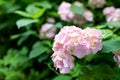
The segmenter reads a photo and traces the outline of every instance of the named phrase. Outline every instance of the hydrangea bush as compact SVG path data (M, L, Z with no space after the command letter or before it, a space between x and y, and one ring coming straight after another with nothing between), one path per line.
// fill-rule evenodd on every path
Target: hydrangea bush
M120 0L76 0L78 1L72 0L55 0L57 1L49 0L0 0L0 58L0 80L120 80L120 4Z

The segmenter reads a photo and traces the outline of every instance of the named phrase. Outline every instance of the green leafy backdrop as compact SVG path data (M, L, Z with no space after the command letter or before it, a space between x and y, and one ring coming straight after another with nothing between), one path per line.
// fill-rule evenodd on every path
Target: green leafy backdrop
M107 23L102 13L103 8L99 9L93 9L89 8L87 4L88 0L78 0L83 3L84 3L85 7L89 9L94 13L94 17L95 21L92 23L86 23L86 24L82 26L82 28L86 28L87 26L99 29L102 31L102 39L103 49L96 54L94 55L89 55L82 59L79 59L75 58L75 65L72 71L68 74L60 74L59 71L54 69L53 63L51 59L52 52L53 39L40 39L39 36L39 28L40 30L42 24L46 23L46 18L51 17L55 18L56 22L54 26L59 31L63 26L68 25L74 25L72 24L74 23L61 21L57 11L59 5L63 0L54 0L56 1L50 0L0 0L0 80L120 80L120 69L117 64L113 59L113 56L112 51L120 50L120 22ZM120 7L120 0L106 0L107 4L106 2L105 8L107 6L111 6ZM73 6L72 7L73 12L80 14L82 14L82 8L81 8ZM66 1L72 3L76 0L64 0Z

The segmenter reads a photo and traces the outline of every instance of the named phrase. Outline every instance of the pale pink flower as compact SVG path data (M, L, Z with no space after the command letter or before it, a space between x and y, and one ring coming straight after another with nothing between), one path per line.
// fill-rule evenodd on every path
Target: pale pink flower
M74 4L75 6L82 7L83 5L81 2L77 1L75 1Z
M71 55L66 51L60 50L61 51L57 51L52 55L52 59L54 63L54 67L56 67L56 70L58 68L61 74L62 73L69 73L70 71L73 67L73 59Z
M105 0L89 0L89 2L88 3L90 7L95 8L100 8L104 6L106 2Z
M77 25L81 26L87 22L83 16L84 15L76 14L75 13L73 20L72 20L74 24L78 24ZM83 7L83 4L81 2L77 1L76 2L75 0L74 5L78 7Z
M73 55L79 58L80 59L91 53L96 53L100 50L102 49L101 38L101 33L100 31L95 29L87 28L84 30L81 29L75 26L64 26L57 35L56 35L54 40L55 40L53 44L53 48L54 54L52 55L52 59L55 65L53 65L57 68L59 68L60 72L63 73L68 73L73 66L73 58L72 60L71 55ZM66 69L65 64L67 64L67 68ZM67 63L67 61L70 61L70 63ZM65 61L66 61L66 63L62 62Z
M92 22L93 20L93 15L91 11L85 9L84 8L83 13L82 15L76 14L75 15L73 19L73 23L78 25L81 26L86 23L88 22ZM81 2L76 1L75 0L74 5L78 7L83 7L83 4Z
M70 53L70 51L74 52L71 54L74 55L78 57L78 58L82 58L86 55L90 53L95 53L100 50L101 50L102 46L101 41L101 32L99 30L88 28L84 30L81 29L74 26L70 26L70 27L68 26L64 26L66 27L62 28L60 32L55 37L55 41L53 45L53 51L64 50L62 49L69 51Z
M118 8L114 11L116 12L111 16L112 18L108 21L113 22L120 21L120 8Z
M84 43L81 41L81 44L75 46L73 53L73 55L80 59L81 59L87 55L90 54L90 50L88 46Z
M71 21L73 19L74 15L74 14L71 9L71 4L67 2L62 2L59 7L58 10L58 12L60 16L61 20L67 21Z
M120 9L118 8L115 9L114 7L108 7L104 9L103 12L106 17L107 22L113 22L120 21Z
M103 13L106 17L107 22L112 22L113 21L116 10L113 6L109 7L108 7L103 10Z
M111 7L108 7L103 10L103 14L107 16L111 16L114 12L115 14L115 9L112 5Z
M74 26L69 26L71 27L67 26L64 26L61 30L55 37L55 41L53 45L53 50L56 51L54 50L59 50L59 48L62 49L60 48L65 49L68 51L72 50L74 46L78 44L78 38L82 38L80 37L82 29L81 31L81 29Z
M57 29L53 27L54 25L50 23L45 23L47 24L43 24L41 27L40 32L40 38L44 39L48 38L46 39L51 39L55 36L56 30Z
M91 11L87 10L85 10L83 14L83 17L87 20L85 21L92 22L94 18L93 17L93 13Z
M86 46L87 45L91 51L91 53L96 53L100 50L102 49L101 36L101 31L99 30L94 29L90 28L86 28L84 31L85 35L83 36L85 39L86 44L87 42Z
M115 51L113 52L114 54L114 59L117 63L119 66L120 68L120 51Z
M82 15L76 14L75 15L73 19L73 23L78 25L81 26L88 22L92 22L94 20L93 13L91 11L85 10Z
M84 57L85 55L85 53L80 52L83 54L76 55L79 53L77 52L79 48L76 48L82 45L79 45L82 37L81 38L82 32L82 30L81 29L74 26L69 26L71 27L67 26L64 26L66 27L63 27L59 33L55 36L55 41L53 45L53 51L55 52L59 50L65 50L69 52L69 54L72 54L80 58Z

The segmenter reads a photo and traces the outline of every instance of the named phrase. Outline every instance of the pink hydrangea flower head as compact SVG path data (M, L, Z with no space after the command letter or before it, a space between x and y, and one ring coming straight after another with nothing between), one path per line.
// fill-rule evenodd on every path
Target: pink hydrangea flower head
M114 16L112 20L112 22L120 21L120 8L118 8L114 11L116 12L112 15Z
M72 55L73 55L79 58L83 58L84 56L89 54L91 50L90 49L90 45L89 47L90 44L91 43L84 38L83 37L86 33L83 32L83 30L74 26L69 26L71 27L67 26L64 26L66 27L63 27L59 33L55 36L55 41L53 45L53 51L63 50L67 50L71 55L71 51L72 51Z
M105 15L106 17L107 22L116 22L116 21L120 21L120 15L119 15L120 14L120 9L119 8L116 8L116 9L114 8L113 10L111 6L111 11L107 11L107 10L109 10L110 8L106 8L106 9L105 8L103 12L104 12L104 14L107 14ZM105 12L106 11L106 12ZM109 13L109 14L108 14Z
M116 51L112 53L114 53L114 59L117 63L119 66L120 68L120 51Z
M71 27L67 26L64 26L61 30L55 37L55 41L53 45L53 50L59 50L59 48L62 49L60 48L65 49L69 51L72 49L73 49L74 45L77 44L78 44L78 38L81 38L79 37L80 35L82 30L81 29L74 26L69 26Z
M58 13L59 13L61 19L65 21L71 21L73 19L74 15L74 14L71 9L71 4L67 2L62 2L59 7L58 9Z
M103 10L103 14L107 16L109 16L113 14L114 12L115 14L115 9L112 5L111 7L108 7Z
M69 73L70 71L73 67L73 59L71 55L66 51L64 51L60 50L62 51L57 51L52 55L52 59L54 63L54 67L56 67L56 70L58 68L61 74L62 73Z
M104 6L106 2L105 0L89 0L89 2L88 3L90 7L95 8L100 8Z
M75 0L74 5L80 7L84 5L80 2L78 1L77 0L76 2Z
M102 49L101 36L101 31L99 30L94 29L90 28L86 28L84 31L85 33L84 37L86 40L87 45L90 49L92 54L93 53L96 53L100 50Z
M48 38L46 39L51 39L55 36L56 32L56 28L53 27L54 25L50 23L46 23L42 25L40 31L40 38L44 39Z
M82 15L76 14L75 15L73 19L73 23L78 25L81 26L86 23L88 22L92 22L94 20L93 13L91 11L84 9L83 14Z
M81 59L87 55L90 54L90 50L89 47L87 47L85 43L81 42L81 44L75 46L73 53L73 55L80 59Z
M87 10L85 10L83 14L83 16L86 20L87 21L92 22L94 18L93 17L93 13L91 11Z
M75 26L64 26L60 31L55 37L53 45L53 49L54 53L52 56L52 59L54 63L54 66L59 69L61 73L67 73L72 69L73 65L73 60L72 55L73 55L80 59L91 53L96 53L100 50L102 49L101 38L101 32L98 30L90 28L85 28L87 29L83 30L82 29Z

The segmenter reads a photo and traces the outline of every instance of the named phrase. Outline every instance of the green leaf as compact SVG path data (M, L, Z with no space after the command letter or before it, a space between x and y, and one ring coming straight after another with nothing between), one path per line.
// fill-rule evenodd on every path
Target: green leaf
M102 39L107 39L113 36L113 32L111 30L107 29L103 29L101 30L102 32Z
M5 22L3 23L4 22L0 23L0 31L7 27L9 24L9 22Z
M20 49L20 54L25 55L27 54L29 50L28 49L27 47L23 46L21 50Z
M109 53L100 53L99 59L101 56L101 60L102 59L106 61L109 61L111 64L115 62L113 58L113 54Z
M52 11L48 13L49 15L55 17L59 17L59 15L57 11Z
M110 39L112 40L107 40L102 42L103 46L102 52L108 53L113 51L120 50L120 40L114 39Z
M39 56L38 61L40 63L48 58L50 56L47 54L43 54Z
M0 60L0 64L2 60L4 66L5 65L9 65L11 67L17 67L19 63L19 65L20 65L26 61L27 60L26 56L19 55L22 53L26 52L24 53L28 52L26 51L23 52L23 49L21 53L21 50L19 50L9 49L6 55L7 56L2 57L4 58Z
M10 36L10 40L11 38L13 40L18 38L21 37L21 34L18 34Z
M73 4L71 8L74 13L82 15L84 10L84 8L83 7L79 7L74 5Z
M47 1L43 1L35 3L36 6L40 6L47 9L51 9L52 7L51 3L50 3Z
M18 46L22 44L23 42L27 40L29 36L24 36L20 38L17 43Z
M36 19L37 18L41 17L45 11L45 9L43 8L41 8L33 14L32 18Z
M16 23L18 27L19 28L29 25L33 23L37 23L39 21L37 19L33 20L35 19L19 19Z
M61 22L59 22L54 25L56 28L62 28L63 26Z
M30 53L29 58L31 59L41 55L43 53L49 49L46 47L40 47L42 48L33 49Z
M88 54L90 55L86 55L85 60L88 62L92 61L93 59L97 57L97 55L95 54Z
M35 19L36 18L40 18L38 17L42 16L46 9L37 7L34 5L29 5L28 7L27 5L26 11L33 16L30 16Z
M4 0L0 0L0 5L3 4Z
M82 70L84 74L80 74L77 79L80 80L112 80L113 76L114 78L114 73L112 69L109 65L102 63L101 63L97 65L86 65L86 67L82 67L84 68Z
M32 35L36 35L37 33L36 32L32 30L29 30L23 33L17 34L10 36L10 39L14 40L15 39L19 38L20 37L24 37Z
M82 26L85 28L89 27L87 26L92 27L93 25L93 23L87 23Z
M47 46L52 47L52 43L48 40L45 40L41 42Z
M120 80L120 71L119 67L116 67L113 69L115 73L115 76L113 80Z
M114 39L120 40L120 36L115 34L111 37Z
M64 75L61 75L56 77L52 80L72 80L72 77Z
M94 80L112 80L113 76L114 78L114 73L112 68L107 64L102 63L94 67L93 73L94 75Z
M107 25L111 28L120 28L120 22L108 22Z
M2 80L11 80L11 79L14 80L20 80L18 79L23 80L24 76L24 73L23 75L21 71L17 71L13 69L6 67L0 67L0 75L1 76L2 73L3 75L4 73L3 79L2 79L1 78L3 77L1 77L0 78L0 79ZM4 78L4 76L5 76L5 77Z
M33 5L28 5L26 8L26 12L32 15L37 11L39 10L39 8Z
M9 10L8 8L6 12L8 13L12 13L16 10L20 8L20 6L18 5L11 5L10 7L9 5ZM6 3L6 5L7 5L7 4Z
M75 64L74 68L72 69L70 73L72 76L72 77L76 77L80 74L84 74L82 71L82 69L80 65L81 64Z
M104 24L95 26L97 29L102 29L108 27Z
M32 16L32 15L26 12L22 11L18 11L20 10L13 12L24 17L31 18Z
M26 36L24 37L37 34L36 32L32 30L29 30L27 31L23 33L22 32L22 36Z
M35 49L43 45L39 40L38 42L34 43L34 46L33 44L32 49Z

